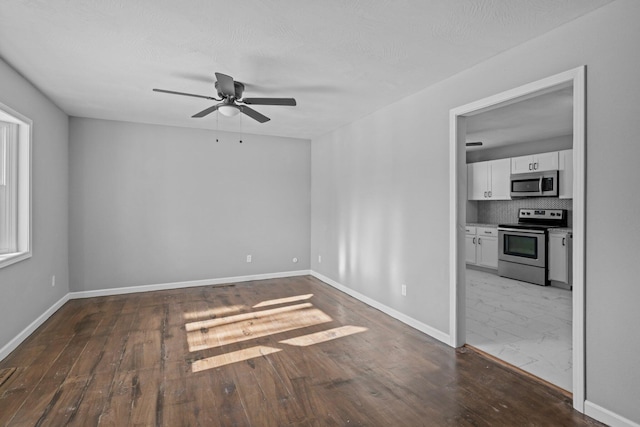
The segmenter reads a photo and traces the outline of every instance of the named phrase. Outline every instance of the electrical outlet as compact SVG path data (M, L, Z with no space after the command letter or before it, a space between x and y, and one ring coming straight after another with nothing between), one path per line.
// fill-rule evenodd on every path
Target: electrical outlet
M318 255L318 263L322 263L322 256L320 255Z
M247 263L251 263L252 261L252 255L247 255L246 257L246 261Z
M406 296L407 294L407 288L405 284L402 284L401 287L401 292L402 296Z
M55 275L52 275L51 282L51 286L54 287L55 287Z

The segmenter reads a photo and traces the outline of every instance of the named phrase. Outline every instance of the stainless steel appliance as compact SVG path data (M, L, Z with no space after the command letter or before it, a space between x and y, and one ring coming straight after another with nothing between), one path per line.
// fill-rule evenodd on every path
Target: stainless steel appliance
M548 229L554 227L567 227L567 209L532 209L522 208L518 210L518 224L499 224L498 229L498 275L545 286L549 284L548 279L547 261Z
M558 170L547 171L518 174L512 174L510 180L510 194L512 198L531 197L557 197L559 188L558 183Z

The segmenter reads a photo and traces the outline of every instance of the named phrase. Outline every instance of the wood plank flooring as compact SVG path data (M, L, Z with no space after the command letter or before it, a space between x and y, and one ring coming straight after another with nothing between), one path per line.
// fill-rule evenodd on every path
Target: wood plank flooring
M218 286L210 286L69 301L0 364L0 369L15 368L13 373L0 387L0 426L128 426L440 426L551 425L574 426L601 425L573 410L568 397L467 350L457 351L308 276Z

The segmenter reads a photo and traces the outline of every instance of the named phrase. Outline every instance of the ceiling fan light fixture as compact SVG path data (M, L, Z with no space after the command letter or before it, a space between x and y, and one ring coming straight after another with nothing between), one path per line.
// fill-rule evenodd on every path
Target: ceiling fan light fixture
M238 107L233 105L223 105L219 107L218 106L218 111L223 115L227 117L232 117L237 115L241 112L240 111Z

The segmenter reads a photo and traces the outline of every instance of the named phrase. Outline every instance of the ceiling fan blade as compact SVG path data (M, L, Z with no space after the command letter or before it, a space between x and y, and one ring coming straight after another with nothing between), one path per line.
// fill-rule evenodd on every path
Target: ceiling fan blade
M242 102L249 105L270 105L291 106L297 106L295 98L243 98Z
M215 72L216 78L217 79L218 87L219 92L226 96L230 96L235 97L235 89L234 82L233 78L227 75Z
M238 106L241 112L256 120L261 123L265 123L271 119L254 110L249 107L245 106Z
M192 118L201 118L217 110L219 106L220 105L215 105L213 106L208 108L192 116Z
M188 96L202 98L206 99L219 101L220 100L213 97L201 95L187 93L174 91L159 89L155 89L154 87L153 91L171 94Z

